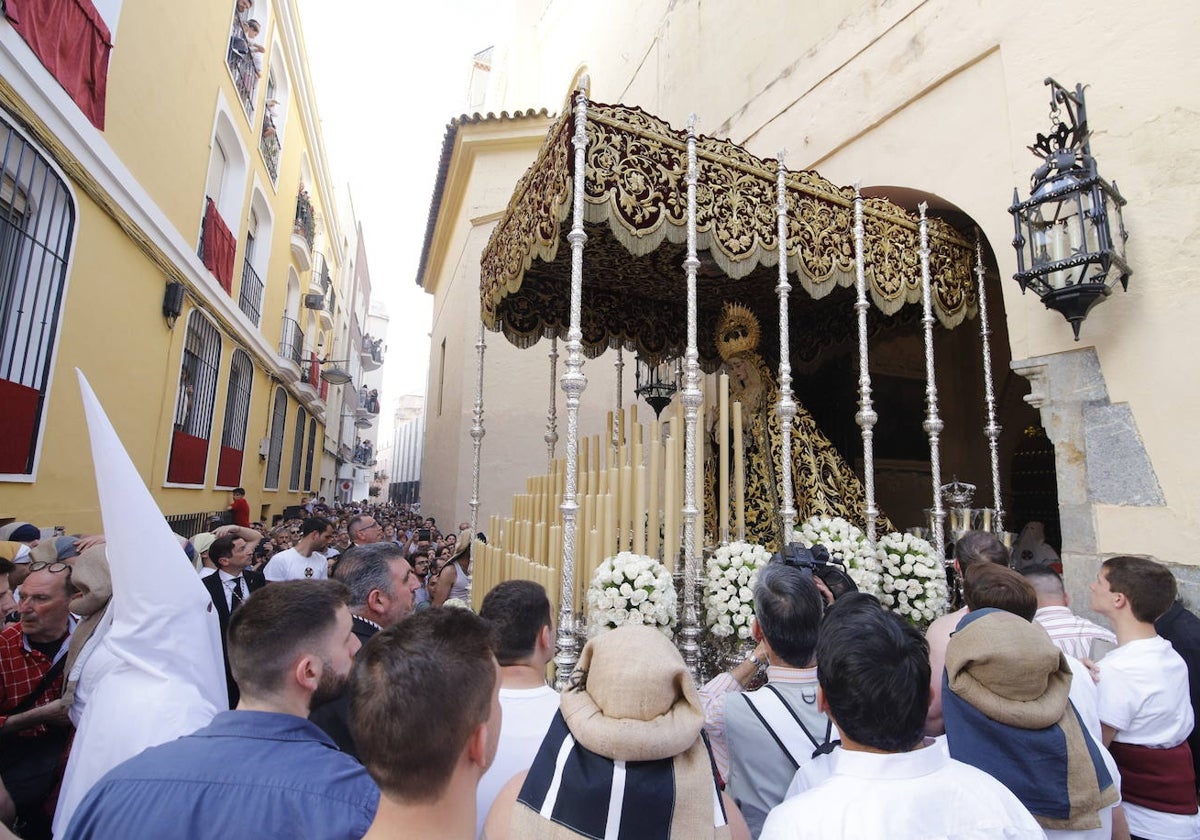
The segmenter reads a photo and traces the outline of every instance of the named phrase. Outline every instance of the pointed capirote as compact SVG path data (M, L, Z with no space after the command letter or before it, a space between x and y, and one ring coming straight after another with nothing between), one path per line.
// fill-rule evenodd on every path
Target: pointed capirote
M123 649L129 661L137 660L148 670L195 684L220 708L226 695L219 625L208 594L133 463L84 374L77 369L87 422L112 582L114 619L109 639Z
M90 438L112 587L112 622L81 667L72 716L78 728L64 777L54 824L56 837L64 833L76 808L93 784L109 770L144 749L186 735L207 724L217 712L228 706L218 621L209 596L142 479L83 373L77 370Z

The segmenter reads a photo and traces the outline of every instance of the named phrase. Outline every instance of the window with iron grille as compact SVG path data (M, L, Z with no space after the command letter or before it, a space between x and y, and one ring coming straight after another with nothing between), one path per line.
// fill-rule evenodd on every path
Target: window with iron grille
M278 489L286 420L287 396L285 389L278 388L275 394L273 405L265 488L273 490Z
M312 486L313 460L314 462L317 431L317 424L315 420L309 424L308 441L306 455L306 462L304 478L304 489L311 492Z
M235 487L241 485L241 471L243 460L252 383L253 369L249 355L243 350L237 348L232 355L222 433L221 449L217 477L217 487Z
M177 394L172 441L167 477L168 482L186 484L204 484L208 451L217 387L221 349L221 339L214 325L197 309L189 312Z
M306 414L303 408L298 408L296 418L293 452L289 489L297 492L300 488L300 482L305 440L305 428Z
M45 403L60 326L68 258L73 240L76 209L69 190L41 152L18 133L0 111L0 144L4 145L0 162L0 407L0 475L27 476L34 472L44 420Z

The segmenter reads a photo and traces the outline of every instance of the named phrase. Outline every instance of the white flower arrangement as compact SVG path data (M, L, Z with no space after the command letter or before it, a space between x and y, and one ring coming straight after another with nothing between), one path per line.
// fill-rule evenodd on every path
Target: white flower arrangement
M911 534L889 533L877 542L877 556L881 569L881 584L880 599L883 605L916 626L924 627L947 610L948 590L943 562L929 542Z
M707 626L713 636L720 638L735 636L740 640L751 639L751 621L753 617L753 590L759 570L770 561L771 555L764 547L743 541L736 541L716 549L707 561L703 595Z
M814 544L820 544L826 548L833 559L838 560L844 565L848 574L860 591L874 595L880 594L881 574L880 564L863 531L843 518L818 515L805 520L792 534L790 542L799 542L810 549Z
M587 594L589 617L589 636L594 637L605 630L628 624L648 625L657 628L670 639L677 616L677 597L671 574L661 562L648 556L622 552L603 561L593 575Z

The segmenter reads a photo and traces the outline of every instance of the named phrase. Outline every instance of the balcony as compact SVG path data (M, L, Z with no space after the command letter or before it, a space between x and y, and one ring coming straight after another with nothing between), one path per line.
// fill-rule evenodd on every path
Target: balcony
M362 369L366 372L374 371L383 365L383 358L382 339L374 339L368 334L363 337L360 355Z
M261 315L261 306L264 284L248 260L244 260L243 269L238 305L240 309L255 326L260 325Z
M290 382L296 382L300 380L303 356L304 334L298 323L292 318L285 316L282 320L281 335L279 353L282 361L283 377Z
M291 248L294 261L301 271L308 271L312 266L312 254L316 228L315 212L307 192L302 186L297 196L296 212L291 239Z
M311 408L318 400L320 383L321 385L320 372L321 366L316 352L307 351L307 358L301 367L300 376L300 392L306 405Z
M255 93L260 74L254 55L256 47L261 48L251 42L242 30L240 20L235 20L233 32L230 39L227 62L240 99L248 117L253 117Z
M277 181L281 149L280 141L272 115L268 112L264 115L260 140L260 151L267 171L273 184Z
M323 254L315 251L314 255L312 275L310 279L310 289L323 296L323 303L319 310L323 328L332 328L334 324L334 315L336 304L336 297L330 276L328 264Z

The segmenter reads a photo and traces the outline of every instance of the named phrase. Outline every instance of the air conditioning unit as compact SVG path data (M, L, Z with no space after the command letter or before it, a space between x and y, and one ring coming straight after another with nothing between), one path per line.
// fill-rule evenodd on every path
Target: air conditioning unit
M324 308L325 304L325 299L323 294L306 294L304 297L304 307L313 310L320 310Z

